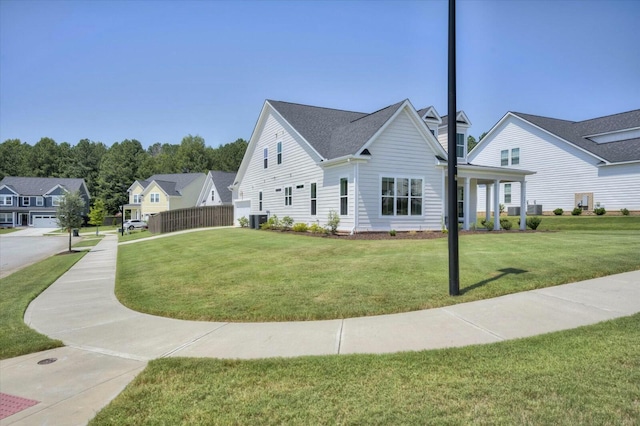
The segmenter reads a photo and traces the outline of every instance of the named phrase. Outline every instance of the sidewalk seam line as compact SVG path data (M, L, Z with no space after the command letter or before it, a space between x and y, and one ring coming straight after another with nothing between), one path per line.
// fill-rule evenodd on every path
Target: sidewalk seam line
M343 338L344 324L345 320L341 319L339 331L338 330L337 337L338 337L337 342L336 354L340 355L341 351L341 346Z
M569 302L574 304L592 308L607 312L624 313L624 312L618 310L605 308L587 303L574 300L568 298L546 293L542 291L543 289L533 290L533 293L542 296L552 299L560 300L565 302Z
M188 342L186 342L162 354L159 358L165 358L170 356L194 344L205 337L225 327L230 323L227 322L216 328L207 332L196 338Z
M480 326L458 314L449 310L445 308L441 308L444 312L464 322L477 329L495 337L502 341L507 340L507 338L503 336L484 327Z

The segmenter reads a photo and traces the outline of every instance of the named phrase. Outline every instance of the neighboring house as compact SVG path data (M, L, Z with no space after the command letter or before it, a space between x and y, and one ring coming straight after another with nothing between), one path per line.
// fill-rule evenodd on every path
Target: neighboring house
M236 176L235 172L210 171L208 173L199 198L200 202L198 206L232 205L232 193L229 187L233 185Z
M262 220L269 215L290 216L296 222L326 224L330 212L336 212L340 218L339 231L354 232L401 230L441 230L447 220L446 201L447 152L436 136L443 133L442 119L432 106L418 111L406 100L368 114L267 100L262 109L232 189L236 219L244 217ZM458 168L459 220L467 230L476 219L476 188L479 183L488 183L489 188L503 181L523 183L528 172L498 167L478 167L466 163L466 130L470 124L462 112L457 126L464 147Z
M7 176L0 183L0 227L9 227L30 226L42 228L57 228L56 213L61 198L68 193L79 192L85 203L84 216L88 215L90 196L84 179L66 178L11 177Z
M199 206L200 196L207 176L203 173L184 173L180 174L160 174L154 175L145 180L137 180L128 189L130 203L124 206L125 212L130 210L132 219L148 220L151 215L164 211Z
M599 205L610 211L625 209L640 211L640 109L623 113L576 122L513 112L509 112L490 130L469 155L469 161L490 166L508 166L512 168L533 170L537 173L527 180L527 204L536 205L537 209L548 213L559 207L569 212L576 207L591 211ZM511 208L520 198L519 188L503 184L499 202ZM483 203L482 193L478 202Z

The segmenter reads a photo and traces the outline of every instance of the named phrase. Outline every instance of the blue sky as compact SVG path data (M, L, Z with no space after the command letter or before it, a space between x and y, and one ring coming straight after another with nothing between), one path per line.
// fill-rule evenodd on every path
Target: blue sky
M0 141L15 137L33 144L43 136L74 144L84 138L109 144L126 139L138 139L145 147L157 142L179 143L186 134L203 136L207 145L215 147L242 138L249 140L265 98L370 113L408 97L417 109L433 104L441 115L447 114L447 1L277 1L56 1L0 0ZM640 108L640 2L632 0L590 1L457 1L458 76L458 107L466 112L473 125L469 133L478 137L510 110L577 121Z

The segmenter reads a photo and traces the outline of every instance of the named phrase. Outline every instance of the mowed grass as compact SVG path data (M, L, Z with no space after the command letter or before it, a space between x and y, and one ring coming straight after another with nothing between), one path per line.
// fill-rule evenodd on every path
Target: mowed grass
M57 347L63 346L59 340L53 340L29 328L23 321L25 311L29 303L77 262L86 253L72 253L63 255L52 256L38 263L25 268L0 280L0 359L4 359Z
M461 296L448 296L448 254L446 238L425 240L346 240L308 237L294 234L240 229L221 229L180 235L119 247L116 293L120 301L132 309L152 314L187 319L217 321L274 321L331 319L410 311L454 304L640 269L640 231L592 231L519 233L486 233L460 236L460 256Z
M356 355L257 360L252 361L170 358L155 360L113 401L91 421L91 425L129 425L152 424L191 425L283 424L294 425L347 424L378 425L468 424L551 425L594 424L636 425L640 423L640 314L573 330L482 346L386 355Z

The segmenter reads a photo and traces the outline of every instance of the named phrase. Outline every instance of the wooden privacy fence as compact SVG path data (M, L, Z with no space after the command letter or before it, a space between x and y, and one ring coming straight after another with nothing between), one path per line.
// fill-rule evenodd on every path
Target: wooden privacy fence
M230 226L234 225L234 207L231 205L213 206L197 207L174 210L161 212L149 218L148 223L149 231L154 234L165 233L189 229L205 227Z

